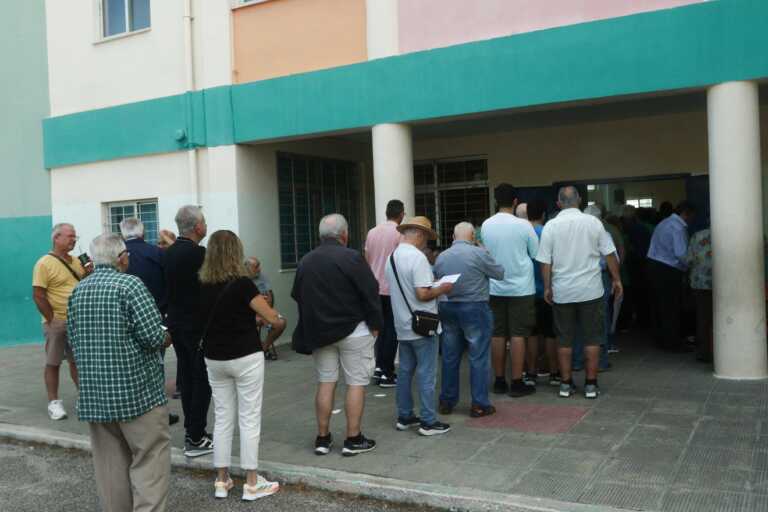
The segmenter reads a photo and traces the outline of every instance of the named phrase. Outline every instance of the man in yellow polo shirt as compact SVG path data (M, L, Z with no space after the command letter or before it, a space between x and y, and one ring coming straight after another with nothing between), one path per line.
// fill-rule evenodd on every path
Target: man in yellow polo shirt
M61 223L54 226L52 232L53 250L37 261L33 273L33 299L43 318L43 331L45 339L46 362L44 378L48 396L48 415L53 420L65 419L67 414L58 395L59 385L59 370L63 359L68 360L72 380L78 387L78 374L71 348L68 342L66 324L68 299L78 282L88 273L78 258L68 255L74 249L77 239L75 229L71 224Z

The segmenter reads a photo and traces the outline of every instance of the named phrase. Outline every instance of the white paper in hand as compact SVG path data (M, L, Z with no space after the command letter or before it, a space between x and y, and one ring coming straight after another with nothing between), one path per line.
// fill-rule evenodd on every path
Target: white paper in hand
M449 283L454 284L458 280L461 275L462 274L451 274L453 275L448 275L444 276L439 280L435 282L430 286L433 287L438 287L442 285L442 284Z

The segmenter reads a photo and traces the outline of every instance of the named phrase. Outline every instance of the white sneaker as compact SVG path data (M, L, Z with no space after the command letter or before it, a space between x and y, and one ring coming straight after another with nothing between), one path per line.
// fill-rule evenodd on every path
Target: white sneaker
M254 501L260 498L275 494L279 489L279 483L268 481L259 474L256 486L251 486L246 483L243 487L243 493L242 500L247 501Z
M228 478L228 480L224 482L222 481L216 480L214 485L215 487L215 498L224 499L228 497L228 492L235 486L231 478Z
M63 406L63 400L53 400L49 402L47 409L50 420L62 420L67 418L67 413Z

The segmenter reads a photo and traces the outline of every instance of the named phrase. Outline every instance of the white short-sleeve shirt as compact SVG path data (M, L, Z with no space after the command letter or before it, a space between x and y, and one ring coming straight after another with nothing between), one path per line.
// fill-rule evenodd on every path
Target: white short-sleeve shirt
M601 298L604 292L599 258L617 252L610 236L599 219L583 213L576 208L569 208L562 211L544 226L536 260L543 264L552 264L552 286L554 302L559 304L583 302Z
M433 300L425 302L418 300L415 289L430 287L434 280L432 269L425 255L416 247L407 243L400 243L393 253L398 275L405 295L412 310L428 311L437 314L438 310L437 300ZM395 327L398 340L411 340L423 338L412 330L412 316L405 301L395 278L391 263L388 258L385 269L385 273L389 286Z

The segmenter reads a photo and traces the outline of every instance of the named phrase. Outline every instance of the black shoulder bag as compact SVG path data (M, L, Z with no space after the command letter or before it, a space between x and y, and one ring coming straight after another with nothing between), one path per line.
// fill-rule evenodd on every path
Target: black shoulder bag
M217 298L212 309L208 319L205 327L201 335L199 342L198 349L203 352L204 344L204 339L207 334L222 298L226 292L236 280L233 280L228 283L220 293Z
M394 258L394 251L390 257L390 262L399 288L408 309L412 316L412 329L415 333L425 337L434 336L437 332L439 325L439 316L434 313L426 311L413 311L403 290L398 274Z

